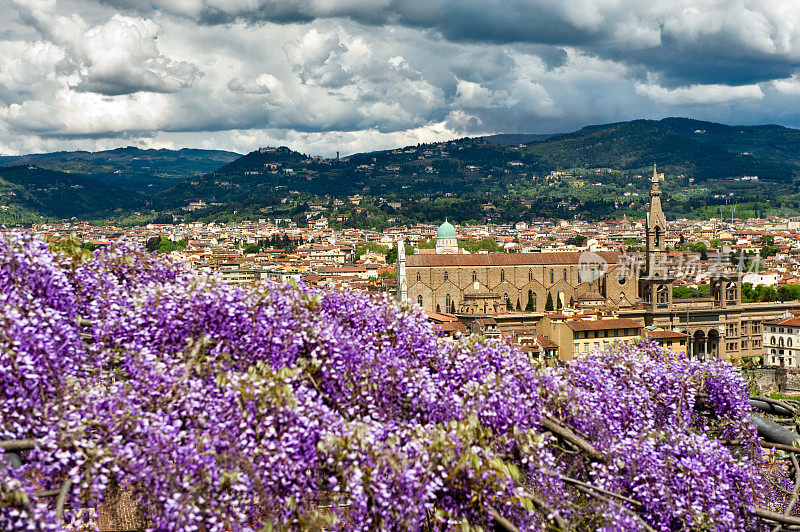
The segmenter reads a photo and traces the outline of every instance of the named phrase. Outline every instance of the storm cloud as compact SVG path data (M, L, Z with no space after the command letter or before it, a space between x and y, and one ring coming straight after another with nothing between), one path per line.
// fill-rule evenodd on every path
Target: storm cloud
M794 0L750 1L517 0L429 0L425 1L335 0L106 0L91 2L44 0L0 0L4 20L0 22L0 153L12 153L71 148L97 149L121 145L218 147L246 151L265 144L287 144L302 151L333 154L494 132L558 132L586 125L645 117L686 116L732 123L779 123L796 127L800 122L796 109L800 92L800 7Z

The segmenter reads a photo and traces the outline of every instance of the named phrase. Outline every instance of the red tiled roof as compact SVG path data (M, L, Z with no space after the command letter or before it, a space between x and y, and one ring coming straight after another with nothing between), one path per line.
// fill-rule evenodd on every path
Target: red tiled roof
M613 318L609 319L589 320L574 320L565 322L574 331L585 331L602 330L628 328L643 328L642 324L632 319L626 318Z
M429 255L415 254L407 257L407 266L414 267L443 266L461 266L544 265L579 264L582 252L544 252L540 253L501 253L479 254L449 254ZM619 252L597 252L598 255L611 264L617 263L619 258Z
M787 319L768 321L763 322L764 325L774 325L792 327L800 327L800 318L787 318Z
M673 331L668 331L648 331L647 334L652 338L657 340L662 339L674 339L685 338L689 337L686 334Z

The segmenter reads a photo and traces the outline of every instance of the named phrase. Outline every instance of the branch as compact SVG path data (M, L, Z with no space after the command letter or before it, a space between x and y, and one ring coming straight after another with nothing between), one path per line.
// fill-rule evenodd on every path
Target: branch
M656 530L643 520L642 517L635 512L622 505L614 505L612 500L594 491L596 488L578 481L579 483L575 485L577 489L610 505L615 506L621 509L630 516L637 520L640 524L643 530L650 532L656 532Z
M784 401L773 399L769 397L761 395L753 396L749 399L752 401L758 401L769 404L777 406L795 416L798 414L798 409L795 407ZM777 414L778 409L774 409ZM751 402L751 406L754 406Z
M554 521L558 527L558 530L566 531L571 530L568 522L554 509L543 500L534 494L529 492L525 492L525 495L536 505L543 509L546 513L545 517Z
M56 519L60 522L63 518L64 508L68 494L72 486L72 480L69 478L67 478L62 485L59 493L56 505Z
M598 462L603 460L601 453L588 441L574 433L570 428L555 421L549 418L543 417L540 422L543 428L575 446Z
M790 453L800 454L800 447L795 447L793 446L762 441L760 443L761 447L769 449L773 449Z
M36 441L33 439L21 439L19 440L8 440L0 441L0 449L3 449L5 451L23 451L33 449L36 445Z
M599 487L581 481L573 478L562 475L559 475L560 479L565 483L591 490L613 497L638 507L643 507L642 503L636 500L614 492L609 491Z
M751 510L753 514L763 519L778 523L790 525L800 525L800 518L791 516L788 516L774 512L760 508L755 507Z
M519 532L519 529L512 523L507 519L503 517L493 508L489 506L488 511L496 525L502 532Z
M784 516L788 516L796 504L800 495L800 467L797 459L795 453L791 453L790 457L795 470L795 481L793 489L791 498L786 508L783 513Z

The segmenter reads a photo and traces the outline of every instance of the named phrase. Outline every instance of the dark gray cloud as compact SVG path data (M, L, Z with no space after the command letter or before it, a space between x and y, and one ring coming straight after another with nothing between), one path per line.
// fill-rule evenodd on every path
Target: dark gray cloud
M492 132L550 132L570 130L584 125L644 117L683 116L742 123L771 122L798 125L797 100L800 95L800 4L787 0L762 3L751 0L680 1L647 3L636 0L423 1L375 0L97 0L94 4L72 0L0 0L0 10L14 14L0 21L0 152L28 151L53 146L95 148L122 142L151 146L175 143L224 147L242 151L270 142L291 142L304 152L313 148L328 154Z
M307 23L323 19L348 19L365 25L398 26L430 31L451 42L487 43L496 45L524 43L542 45L539 50L550 64L563 60L563 47L575 47L600 56L658 71L668 84L693 83L748 83L790 76L797 67L800 56L800 6L793 0L762 2L734 0L684 1L654 3L637 0L598 1L593 0L413 0L340 1L292 0L221 1L203 0L141 2L137 0L110 0L112 5L142 13L156 9L191 19L204 24L229 24L237 20L250 24L275 23Z

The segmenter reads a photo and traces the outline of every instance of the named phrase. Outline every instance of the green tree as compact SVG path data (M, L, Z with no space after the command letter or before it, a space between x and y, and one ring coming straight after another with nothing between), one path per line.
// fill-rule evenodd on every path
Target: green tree
M533 299L532 290L528 289L528 300L526 305L525 308L526 311L533 311Z
M251 243L246 246L245 247L243 252L246 254L254 254L258 253L262 250L261 249L259 245L255 243Z
M587 240L587 237L578 233L577 235L571 237L565 241L565 245L573 245L579 247L583 246Z
M161 237L156 236L148 239L145 246L148 252L153 252L157 251L161 241Z
M554 311L554 307L552 293L548 291L548 295L544 310L547 311Z
M521 310L521 303L519 297L518 298L516 304L516 310L519 311Z

